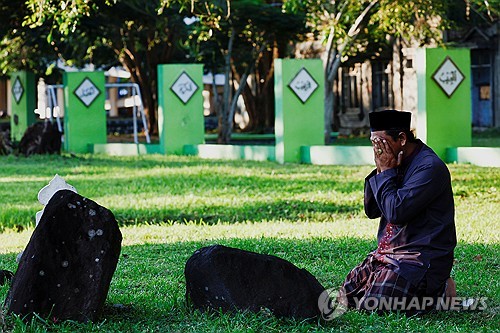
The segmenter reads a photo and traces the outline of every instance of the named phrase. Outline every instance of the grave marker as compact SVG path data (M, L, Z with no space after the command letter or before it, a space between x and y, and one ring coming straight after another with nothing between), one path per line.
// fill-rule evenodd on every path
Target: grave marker
M10 122L11 124L11 140L18 143L22 138L27 128L36 122L36 116L34 112L36 107L35 94L35 77L33 73L24 71L20 71L18 72L12 73L11 78L12 86L11 84L12 104L12 113Z
M204 143L204 128L203 99L201 86L202 82L203 65L199 64L169 64L169 65L158 65L158 118L160 141L160 148L164 154L183 154L184 145L195 145Z
M323 66L321 60L275 59L275 95L276 115L275 122L276 144L276 160L280 163L290 162L297 163L301 161L300 152L301 146L324 145L324 81Z
M93 151L89 145L106 143L107 139L106 134L106 113L104 105L105 103L105 80L103 72L65 72L63 78L65 99L64 134L64 147L66 151L76 153L85 153Z
M428 144L438 155L441 159L446 160L446 148L451 147L464 147L471 146L472 134L471 124L472 104L471 100L470 59L470 49L463 49L423 48L416 51L416 64L418 88L417 137Z

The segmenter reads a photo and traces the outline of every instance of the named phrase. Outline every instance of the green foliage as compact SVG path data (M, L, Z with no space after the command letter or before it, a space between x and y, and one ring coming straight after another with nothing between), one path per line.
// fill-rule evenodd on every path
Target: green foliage
M471 0L469 1L460 1L450 2L450 5L448 9L447 16L454 24L454 28L459 29L470 29L473 25L482 26L489 26L497 20L499 19L500 11L500 0Z
M39 28L35 31L25 24L24 18L30 15L29 7L23 2L17 2L5 1L0 4L0 20L2 23L0 26L0 75L6 75L11 72L17 70L30 70L38 74L43 74L49 63L57 60L57 54L52 45L46 42L51 29L49 25L40 24Z
M160 8L160 1L136 0L100 0L96 1L78 0L67 1L51 0L40 1L36 0L27 0L21 7L16 1L4 6L5 11L1 15L11 19L15 23L14 28L6 28L1 30L0 54L5 55L0 62L0 70L5 74L13 70L25 69L48 74L55 68L55 61L59 60L68 65L79 67L90 64L99 69L106 69L119 63L131 73L134 82L139 84L152 131L156 132L156 95L157 89L156 68L158 64L176 61L186 61L181 41L187 39L182 10L186 1L170 1L167 7Z
M500 5L499 0L488 1L482 0L461 1L449 0L352 0L330 1L300 0L286 0L284 5L287 9L306 12L309 25L326 41L331 34L337 45L341 45L349 40L349 30L361 16L364 9L371 3L375 3L375 9L371 11L367 25L360 33L355 43L345 50L345 55L355 55L359 52L364 52L368 43L380 44L387 43L387 36L400 36L409 41L414 40L420 45L425 45L429 43L440 43L442 31L447 29L452 25L456 26L455 22L462 24L472 18L477 25L479 20L493 22L498 19ZM366 59L373 54L365 54Z
M58 46L65 61L69 61L81 67L84 63L94 62L100 66L117 61L116 55L129 60L124 66L142 68L146 67L146 58L157 57L167 49L167 45L176 45L176 39L181 38L182 34L173 34L172 29L178 33L182 32L182 17L179 13L179 7L172 4L172 8L166 8L159 13L159 2L138 0L104 1L105 0L90 2L83 0L79 1L28 1L28 6L32 13L25 21L33 30L43 26L48 26L52 29L50 34L47 38L49 42ZM104 57L96 57L96 50L107 48L113 52L103 53ZM135 60L135 67L129 62ZM152 53L147 57L148 52Z
M305 32L304 15L300 13L288 12L283 11L281 7L274 4L268 4L260 0L245 0L232 2L220 1L196 2L192 13L198 20L195 24L195 28L190 39L193 53L198 59L206 64L208 68L223 71L224 61L223 57L227 52L231 51L232 63L238 71L241 77L245 69L253 66L262 51L262 47L266 50L271 50L277 44L285 44L297 39L300 34ZM229 41L233 33L235 38L233 50L228 50Z
M301 13L284 11L280 4L270 3L260 0L246 0L244 1L207 1L193 2L192 14L197 18L188 41L191 56L205 64L207 72L218 73L224 73L226 85L225 85L221 103L216 104L216 111L219 117L220 129L219 142L228 142L232 130L234 114L238 97L243 94L248 114L252 125L259 123L266 117L266 108L274 101L270 97L269 88L272 84L273 72L273 60L279 56L284 57L288 56L287 48L288 44L298 40L305 31L305 16ZM269 104L257 111L255 104ZM246 86L249 77L253 80L251 89ZM267 94L266 98L262 96Z
M389 44L390 40L389 36L395 37L400 36L408 40L416 40L423 45L433 40L439 40L442 28L446 27L444 17L447 2L439 0L369 0L315 1L289 0L285 2L287 7L307 11L308 22L326 44L328 39L333 39L335 43L334 47L344 56L360 56L366 60L379 53L379 48ZM363 16L365 10L370 4L374 4L373 9ZM359 31L353 28L363 21L367 21L361 24Z
M22 332L313 332L489 332L497 330L500 289L498 278L499 225L495 217L499 215L500 169L464 165L449 165L452 176L456 209L458 244L455 254L456 260L452 275L457 282L458 297L487 297L488 310L480 312L461 312L435 313L420 317L407 317L395 313L384 316L349 311L331 322L303 321L276 318L265 312L255 314L240 312L232 314L206 313L191 310L185 303L184 263L197 248L215 243L278 256L310 271L327 288L337 288L351 268L361 261L376 245L377 220L367 220L362 211L362 189L364 176L371 170L370 166L353 167L297 165L279 165L271 162L207 161L191 157L157 156L126 157L120 158L92 155L64 156L0 157L0 195L2 199L0 245L0 268L15 271L15 258L28 241L33 229L34 213L42 207L36 202L36 193L57 172L78 188L79 193L111 209L117 217L123 234L122 254L110 289L102 320L95 323L54 322L48 318L36 318L26 323L17 317L0 313L0 331ZM6 296L8 286L0 288L0 300Z

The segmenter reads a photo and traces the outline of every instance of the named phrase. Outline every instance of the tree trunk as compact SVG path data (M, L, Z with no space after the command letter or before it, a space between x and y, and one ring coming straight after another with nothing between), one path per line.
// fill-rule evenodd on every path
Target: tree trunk
M139 86L141 93L144 110L148 123L149 134L156 134L158 133L156 112L157 108L156 89L157 91L157 73L156 69L152 71L150 68L145 68L142 72L139 67L140 61L140 56L130 49L125 50L123 55L119 49L115 49L115 53L120 56L119 60L126 70L131 74L132 82L137 83Z
M226 80L224 90L224 98L222 111L221 113L222 117L219 118L219 130L218 143L229 143L232 132L235 112L239 96L241 95L247 85L247 79L249 75L254 69L257 62L265 48L267 44L263 43L256 52L256 60L251 66L247 67L246 71L239 80L239 86L230 100L229 91L229 83L231 67L231 54L234 36L234 27L228 44L228 50L225 56L225 74ZM227 93L225 92L227 87Z
M325 125L324 132L325 144L331 143L331 132L333 127L338 127L339 124L335 124L334 119L335 103L334 82L338 75L338 70L340 67L341 62L340 55L341 53L335 48L333 38L333 31L331 31L327 46L327 54L328 54L325 67L325 92L324 117Z
M332 129L333 123L333 116L335 104L335 98L333 88L333 82L325 80L325 92L324 90L325 98L325 102L324 106L325 110L324 117L325 125L324 136L325 144L331 143L331 137L330 133Z
M255 97L255 101L256 109L259 110L258 114L256 118L257 121L253 129L259 131L259 132L263 131L274 126L274 115L275 117L274 108L274 94L273 85L266 85L262 85L258 95Z
M211 69L212 73L212 101L211 99L212 107L212 111L213 109L217 115L218 113L220 100L219 98L219 94L216 82L216 69L215 67Z
M345 50L349 49L358 36L361 30L367 25L372 14L379 5L379 0L372 0L356 19L353 25L351 26L343 43L339 45L336 45L333 39L334 31L334 27L331 28L326 48L327 50L327 58L325 66L325 140L325 144L331 143L331 138L330 134L332 127L336 127L341 124L334 124L335 96L333 90L334 82L338 75L338 70L341 64L341 58Z
M247 70L240 80L239 85L232 99L230 106L229 114L227 120L226 118L227 123L227 127L229 132L229 137L230 137L232 133L233 123L235 113L238 99L241 94L243 89L246 87L247 79L249 74L249 70Z
M274 123L274 104L273 85L259 84L255 82L256 87L254 95L251 88L247 85L243 91L242 94L249 117L249 124L244 130L250 132L254 131L260 132L268 128L273 127Z
M228 47L224 57L225 61L224 70L225 81L224 83L223 100L221 106L218 122L219 120L218 144L226 144L230 142L231 133L232 129L232 119L229 121L228 119L230 115L230 106L231 88L230 84L231 80L231 61L232 51L235 35L235 29L232 27L228 43Z
M156 111L156 104L157 102L153 95L155 90L157 89L156 84L156 71L153 77L144 77L134 69L136 68L131 68L124 63L126 69L130 72L132 77L132 81L138 84L141 91L142 100L146 117L148 121L148 128L150 134L158 134Z
M263 43L259 48L256 55L256 60L248 67L243 75L239 81L239 85L233 96L231 101L230 110L227 121L228 121L228 127L230 132L229 136L231 135L233 122L234 117L238 99L244 89L247 85L247 80L249 75L254 69L261 56L262 53L265 49L267 43Z
M340 67L340 58L337 58L330 69L330 71L326 73L325 82L325 140L325 144L331 143L331 130L336 129L341 125L336 121L335 115L336 103L336 98L334 90L335 81L338 75L338 71Z
M253 82L252 87L245 85L241 93L249 116L249 123L244 131L261 131L274 126L274 76L274 58L278 58L277 48L275 45L272 51L264 51L265 45L262 45L259 51L259 55L255 64L256 70L251 70L254 74L252 78ZM241 78L233 67L234 78L240 82L242 82Z
M263 121L261 126L265 130L268 128L274 128L275 112L274 85L274 59L279 58L279 50L277 44L278 43L274 43L273 48L270 52L264 52L261 63L263 68L259 71L265 75L264 80L260 86L259 95L257 106L263 110Z

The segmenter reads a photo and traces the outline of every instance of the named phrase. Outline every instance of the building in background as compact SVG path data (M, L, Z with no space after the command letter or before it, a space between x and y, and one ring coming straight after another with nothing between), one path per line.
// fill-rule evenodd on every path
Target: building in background
M334 88L336 99L334 114L338 130L341 134L362 134L368 132L368 112L391 108L413 112L415 114L417 110L417 78L414 60L417 47L411 43L400 38L392 38L391 47L381 47L376 56L361 57L364 55L349 59L341 65ZM454 47L462 47L471 49L471 68L469 73L463 73L471 76L472 113L471 120L473 128L480 129L496 127L500 127L500 46L499 39L500 21L486 27L475 26L469 29L448 31L443 35L444 42ZM308 42L297 47L296 57L301 58L321 57L324 50L320 42Z

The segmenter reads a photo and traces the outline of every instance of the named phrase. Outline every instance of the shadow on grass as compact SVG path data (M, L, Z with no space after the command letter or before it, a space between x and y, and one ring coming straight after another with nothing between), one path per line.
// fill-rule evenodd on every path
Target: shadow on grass
M35 155L28 157L8 155L10 156L0 156L0 161L4 162L4 169L8 175L13 169L16 176L33 175L33 167L37 166L37 176L44 177L53 176L55 171L61 174L73 174L77 175L84 174L92 175L100 170L112 167L131 170L144 168L148 169L159 168L179 169L200 167L205 168L209 162L211 167L216 168L220 166L229 167L236 167L244 165L245 169L266 169L273 170L301 168L301 164L291 164L281 165L274 162L250 161L228 160L206 160L190 156L156 155L122 157L96 154L76 155L63 153L62 155ZM58 170L54 170L55 165Z
M326 176L317 177L308 175L303 178L294 179L262 173L263 166L259 166L260 174L243 176L217 172L212 173L172 174L153 176L146 174L131 179L118 175L114 178L101 178L90 181L83 179L76 181L69 180L78 190L80 194L99 203L108 200L114 202L105 206L112 211L121 225L166 222L202 221L206 223L215 223L219 221L232 222L250 220L287 219L294 220L312 218L323 220L334 214L352 215L362 211L362 203L361 196L363 185L362 181L353 181L337 173ZM35 199L37 194L47 181L20 178L18 182L0 182L0 192L6 204L0 212L0 232L6 228L33 226L35 213L42 208ZM121 206L123 201L130 202L130 207ZM211 204L216 200L226 204ZM155 204L148 205L148 199ZM352 197L360 197L354 201ZM113 207L114 203L120 207ZM288 193L290 200L286 199ZM321 201L314 196L319 196Z
M185 209L171 206L161 207L125 209L121 208L110 208L120 226L165 223L181 223L192 222L202 224L214 224L221 221L232 223L248 221L282 220L297 221L311 220L324 221L357 215L362 213L363 206L359 203L353 204L338 204L330 202L299 200L274 200L270 202L255 200L238 206L222 205L209 205L198 203ZM11 228L21 231L27 226L34 227L35 221L35 212L41 209L41 205L34 209L4 208L0 213L0 232Z
M239 331L266 331L273 330L291 332L318 330L327 331L348 331L352 332L367 331L379 332L426 331L430 332L463 331L493 331L498 328L499 287L497 278L499 245L471 244L460 243L457 249L457 261L454 268L453 276L457 282L458 297L488 297L488 310L480 312L456 312L436 313L410 318L393 313L385 316L350 311L330 322L306 322L276 318L265 313L254 314L246 313L224 314L202 313L189 309L185 303L185 284L183 271L185 262L197 248L217 243L260 253L276 255L310 271L327 288L339 288L349 270L359 263L375 245L374 241L355 238L338 238L334 239L314 238L303 240L275 238L263 238L251 239L231 238L220 240L210 240L127 246L123 247L119 263L113 279L101 322L90 325L67 323L51 325L50 330L57 331L64 327L74 331L172 331L193 332L216 331L226 332ZM15 253L0 255L0 267L13 270ZM12 328L22 324L7 316L7 327ZM3 288L0 295L4 299L7 289Z
M104 205L113 212L121 225L167 222L183 223L187 221L202 222L211 224L220 221L231 222L251 220L299 220L312 219L320 221L360 214L362 210L363 177L372 167L315 166L294 164L280 165L275 163L240 161L207 161L188 157L156 156L122 158L99 155L82 155L75 157L64 156L36 156L32 158L10 157L0 157L2 176L0 180L0 192L3 206L0 212L0 232L7 228L33 226L35 213L42 207L36 201L36 194L56 172L68 176L68 181L75 186L82 195ZM473 199L480 196L485 200L489 198L496 199L499 175L498 168L482 168L465 165L450 165L455 193L459 198ZM128 202L130 206L124 206L122 202ZM138 172L127 173L127 169Z
M281 220L287 220L294 221L312 219L319 221L326 220L332 220L334 215L339 218L351 215L358 215L362 210L362 205L347 205L319 202L313 202L294 200L280 200L271 202L255 202L244 204L239 207L220 205L213 205L206 207L192 207L187 213L184 209L174 208L142 209L135 209L133 212L125 209L114 209L115 216L120 225L137 225L166 222L171 223L183 223L190 222L210 224L214 224L221 221L232 223L248 221Z
M99 198L92 195L85 195L85 188L79 193L99 203L107 196L116 196L114 200L119 207L114 207L115 203L103 205L112 211L121 226L163 223L183 223L188 222L212 224L220 221L229 222L277 220L300 221L309 220L328 221L356 216L363 216L362 189L356 185L352 187L332 182L330 187L325 183L311 181L302 191L295 188L285 182L279 182L272 187L257 179L244 180L244 184L230 186L229 190L218 192L212 189L204 188L197 189L192 183L184 184L185 190L175 199L168 194L168 186L154 194L149 192L127 196L119 181L113 185L104 182L103 187L109 186L107 194L98 192ZM34 226L36 212L41 209L34 197L30 199L31 204L11 204L12 200L5 198L3 202L8 204L3 206L0 212L0 232L12 228L21 230L27 226ZM458 184L455 188L457 196L457 203L468 196L476 197L480 195L492 197L496 194L485 189L480 191L465 191ZM315 193L310 193L312 187L328 194L315 198ZM123 200L130 202L130 207L122 207ZM254 184L254 189L248 190L249 184ZM275 192L275 187L279 187L281 192ZM290 199L286 199L286 193L290 193ZM148 206L149 199L155 203ZM195 193L189 195L189 189ZM166 201L163 205L160 200Z

